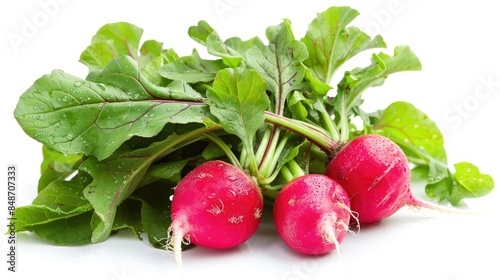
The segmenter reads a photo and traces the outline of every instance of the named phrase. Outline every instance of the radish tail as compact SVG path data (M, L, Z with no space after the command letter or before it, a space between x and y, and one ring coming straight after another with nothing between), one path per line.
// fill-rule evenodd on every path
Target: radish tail
M416 208L417 210L420 208L424 208L438 211L447 213L464 214L481 214L481 212L464 209L455 208L447 206L444 206L437 204L412 196L411 196L409 200L406 204L409 206Z
M336 217L331 217L334 219L328 219L321 227L322 232L323 232L322 236L326 242L334 244L336 252L345 270L349 280L351 278L350 272L346 264L344 259L340 248L340 244L336 236L335 232L336 228L336 224L341 221L337 221ZM348 231L348 226L343 223L342 222L341 226L344 230Z
M181 277L184 280L184 272L182 258L182 244L189 244L189 240L185 241L183 240L187 237L186 231L180 222L173 222L169 230L169 234L166 249L174 252L174 258L177 265L180 271Z

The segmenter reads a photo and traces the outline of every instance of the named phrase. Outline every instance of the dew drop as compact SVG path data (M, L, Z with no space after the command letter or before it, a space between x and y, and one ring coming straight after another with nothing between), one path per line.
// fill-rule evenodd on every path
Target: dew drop
M79 87L82 85L80 81L75 81L74 84L74 86Z

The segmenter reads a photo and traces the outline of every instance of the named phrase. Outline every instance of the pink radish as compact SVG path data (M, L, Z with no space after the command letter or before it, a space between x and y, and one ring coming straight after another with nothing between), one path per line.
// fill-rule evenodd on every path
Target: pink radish
M256 231L259 225L263 208L263 200L260 190L250 176L235 166L222 161L209 161L200 165L187 174L178 184L175 188L171 206L172 222L170 229L171 235L169 246L174 250L175 258L182 272L181 249L182 242L187 242L204 247L218 249L223 249L235 247L247 241Z
M340 150L327 167L325 174L341 184L348 194L352 211L357 213L360 224L377 222L392 215L405 205L419 207L423 207L440 210L444 210L444 208L424 201L413 196L410 189L410 183L411 175L408 160L400 147L391 140L383 136L372 134L359 136L355 138Z
M349 209L350 203L347 195L343 188L336 182L327 176L319 174L308 174L296 178L289 182L279 193L274 203L273 214L275 224L279 234L284 242L292 249L297 252L308 255L320 255L328 253L339 247L348 229L351 213Z

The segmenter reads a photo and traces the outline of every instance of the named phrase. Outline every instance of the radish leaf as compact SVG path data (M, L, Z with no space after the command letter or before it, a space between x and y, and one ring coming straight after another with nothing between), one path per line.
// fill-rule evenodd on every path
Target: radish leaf
M168 123L176 123L203 122L207 109L203 103L195 101L199 96L195 91L185 84L177 82L170 87L159 87L146 81L139 73L134 61L125 55L111 62L99 73L93 73L88 77L96 82L83 80L58 70L37 80L21 97L14 114L21 126L28 135L50 148L64 155L84 153L88 155L95 155L99 160L109 156L124 142L134 136L150 137L155 135Z
M239 137L242 141L244 148L251 158L253 154L253 140L258 129L262 127L264 123L264 112L269 106L269 100L265 92L266 84L260 75L255 70L245 70L240 68L234 69L229 68L218 72L213 84L213 87L207 91L207 102L210 107L210 112L216 117L224 130ZM253 172L256 172L256 163L254 158L250 163Z
M411 104L404 102L394 102L382 111L378 112L376 121L373 128L377 133L388 137L400 145L406 153L409 160L418 166L423 166L427 168L428 180L425 191L428 197L437 199L441 201L448 201L455 206L464 198L479 197L485 195L491 191L493 187L493 181L490 176L481 174L478 168L469 163L461 163L455 164L455 174L449 169L444 144L443 136L435 123L425 114Z
M359 13L355 10L348 7L331 7L318 15L310 24L305 37L300 40L307 46L309 57L303 62L311 71L314 77L329 85L336 71L342 64L355 55L360 52L372 48L385 48L386 46L381 36L377 36L373 39L356 27L346 27Z
M16 208L13 218L16 220L16 231L31 231L51 243L59 245L74 245L90 242L91 229L90 224L90 219L93 207L83 196L82 191L86 184L87 177L82 177L76 176L70 181L54 181L41 190L31 205ZM83 181L79 178L85 178Z
M183 81L187 83L210 82L213 80L218 71L225 68L225 66L222 60L208 60L202 59L196 50L193 50L191 56L184 56L173 62L166 64L159 70L159 74L167 79Z
M118 22L116 23L110 23L102 26L92 38L91 43L80 55L80 62L88 66L90 71L100 70L103 68L113 59L123 55L127 55L138 61L138 53L140 40L144 30L128 22ZM153 45L149 43L143 49L151 50ZM156 53L158 48L154 46ZM151 55L151 51L147 52Z
M301 42L294 39L289 20L285 20L282 24L267 28L266 35L270 44L267 46L255 46L248 50L246 54L246 60L249 67L257 71L268 84L268 90L273 93L274 101L274 112L279 115L283 114L286 100L289 93L296 89L302 88L302 82L304 75L304 69L301 63L308 55L305 45Z

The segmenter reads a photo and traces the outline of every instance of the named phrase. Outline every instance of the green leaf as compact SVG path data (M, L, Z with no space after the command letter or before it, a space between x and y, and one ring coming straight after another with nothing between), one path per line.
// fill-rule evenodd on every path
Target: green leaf
M141 222L150 242L154 247L163 249L165 248L168 235L168 229L171 223L170 200L170 196L173 195L173 186L162 183L155 183L140 188L134 192L131 196L132 199L136 199L142 202L141 213Z
M163 77L158 73L161 68L165 65L179 59L179 56L171 49L167 50L163 50L161 54L157 57L145 65L141 70L142 73L147 80L156 85L161 86L166 86L172 81Z
M16 232L27 231L33 232L42 238L51 243L59 245L75 245L89 242L91 233L90 223L90 219L92 215L92 205L83 196L83 190L86 184L79 177L75 177L70 181L54 181L41 190L31 205L19 207L15 210L13 218L16 220Z
M140 53L141 55L137 60L138 64L141 65L146 65L154 60L162 54L163 50L163 43L155 40L148 40L143 43L143 44L140 49Z
M494 187L494 179L489 175L480 173L480 170L473 164L465 162L454 164L455 169L455 173L451 175L451 171L448 171L448 176L436 182L428 184L425 189L427 196L441 200L448 200L453 205L457 205L462 199L469 198L477 198L486 195L492 191Z
M196 50L193 50L192 55L188 56L182 57L175 61L165 65L159 70L159 74L164 77L171 80L179 80L187 83L210 82L215 78L216 73L220 70L226 68L222 60L206 60L201 58Z
M186 164L192 159L188 158L177 161L172 161L156 164L150 167L145 175L141 184L145 181L150 182L158 180L164 180L169 181L173 183L178 183L181 179L181 173Z
M303 63L311 69L314 77L327 84L330 84L332 78L338 68L349 59L360 52L372 48L386 48L383 38L377 35L373 40L366 34L355 27L346 27L359 13L355 10L348 7L331 7L318 15L310 24L305 37L300 40L307 46L309 56Z
M142 29L132 24L125 22L119 22L115 23L110 23L102 26L92 38L91 43L82 53L79 60L88 67L90 71L100 70L103 68L113 59L123 55L128 55L138 61L138 53L140 40L143 33ZM144 48L151 49L149 45Z
M197 26L190 26L188 33L190 37L199 43L207 47L208 53L221 58L224 65L234 68L240 66L242 59L242 55L227 45L225 43L220 37L216 31L205 21L199 21Z
M150 137L155 135L168 123L177 123L202 122L207 112L206 106L202 102L194 101L201 96L188 86L178 82L166 88L151 84L141 77L134 61L124 56L112 61L101 73L94 73L88 77L96 82L83 80L58 70L37 80L21 97L14 113L17 120L26 133L49 148L65 155L83 153L87 155L95 155L99 159L105 159L124 142L134 136Z
M188 34L192 39L201 44L205 46L207 41L207 37L215 30L205 21L201 19L196 26L190 26L188 30Z
M372 55L372 63L370 66L363 68L356 68L351 71L347 71L338 86L339 87L337 99L339 99L345 95L346 101L346 109L349 110L356 106L360 105L361 98L360 97L363 92L368 88L382 85L387 77L391 74L403 71L410 71L421 70L421 65L419 60L416 55L412 52L408 46L397 46L394 50L393 56L382 53ZM338 105L337 100L335 105Z
M308 113L309 109L313 107L312 101L303 95L301 91L294 91L293 94L289 95L288 102L287 100L289 110L292 112L292 117L295 119L301 120L305 119L308 115Z
M400 145L407 155L409 161L417 165L422 172L422 166L427 168L427 183L425 191L428 197L432 198L436 198L441 201L448 201L453 205L457 205L463 198L479 197L485 195L491 191L494 185L493 180L489 175L481 174L475 166L469 163L461 163L455 164L455 174L449 169L444 144L443 136L435 123L425 114L409 103L403 102L394 102L384 110L372 115L377 120L373 126L375 132L388 137Z
M90 222L92 215L91 211L84 212L77 215L69 215L72 213L60 213L53 210L48 210L44 209L44 206L26 206L26 208L19 208L18 221L23 221L23 223L27 216L35 215L36 216L42 216L46 215L51 221L47 223L40 223L32 225L23 225L24 227L18 231L29 231L34 233L41 238L54 245L78 245L90 243L90 238L92 231L90 226Z
M65 156L60 154L56 152L51 151L44 146L42 148L43 160L41 164L41 175L38 181L38 192L42 191L47 186L54 181L61 181L65 179L77 170L78 166L81 162L82 158L81 154Z
M460 186L464 188L467 192L467 197L478 197L483 196L491 192L494 186L494 182L492 177L486 174L481 174L478 168L472 164L464 162L462 162L454 165L456 171L454 175L456 179Z
M374 124L373 129L383 131L386 136L397 140L402 143L412 151L416 151L416 154L426 153L426 162L429 163L431 158L438 161L447 162L446 152L444 148L444 139L442 134L436 124L424 113L411 104L406 102L399 101L391 104L379 114L377 122Z
M203 128L199 130L194 130L182 135L178 135L174 133L162 140L154 143L147 147L133 150L127 149L119 149L111 156L103 160L98 160L96 157L90 156L81 164L79 168L92 176L95 179L85 189L83 193L85 197L92 205L96 215L100 218L92 234L92 243L104 241L109 235L113 229L114 220L116 215L117 207L134 192L135 189L143 185L143 180L152 163L174 151L178 148L188 144L192 141L199 140L203 132L208 129ZM153 181L149 177L148 182Z
M245 70L240 68L234 69L228 69L219 71L213 83L213 88L207 91L207 102L210 107L210 111L214 116L218 118L220 124L223 128L227 132L237 136L242 140L243 145L248 153L253 154L253 140L257 131L264 123L264 112L269 106L269 100L265 92L266 84L260 75L254 70Z
M305 71L304 81L308 86L312 92L319 96L325 97L327 94L332 88L331 86L321 81L312 74L311 70L304 65Z
M285 103L288 94L294 90L301 88L305 70L301 63L308 55L306 47L302 42L294 39L289 20L285 20L282 24L269 27L266 31L266 35L270 43L268 46L255 46L248 50L246 54L247 65L259 72L268 85L268 90L273 94L274 100L274 112L279 115L282 115L285 107Z
M117 208L116 214L113 223L112 230L116 231L124 229L131 229L138 239L142 240L142 237L140 235L144 230L143 223L142 225L141 210L142 206L140 201L132 199L125 199Z
M115 87L123 90L129 97L131 101L149 99L173 100L180 101L201 101L202 97L201 94L192 89L189 85L177 81L170 84L166 87L156 86L144 77L138 67L137 62L127 56L123 56L113 60L100 72L94 72L88 75L87 80L92 82L115 86Z
M219 36L215 30L207 38L207 51L214 56L221 57L224 64L229 67L234 68L240 66L241 62L243 58L242 54L239 53L225 44Z

